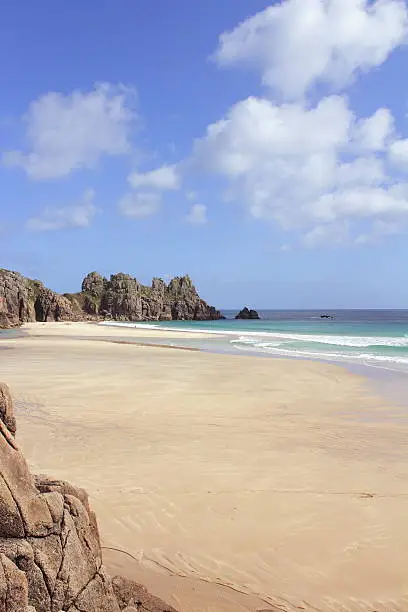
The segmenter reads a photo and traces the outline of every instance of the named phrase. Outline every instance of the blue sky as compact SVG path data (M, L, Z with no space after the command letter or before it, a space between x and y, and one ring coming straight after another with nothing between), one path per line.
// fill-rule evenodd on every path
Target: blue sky
M407 261L408 257L408 99L404 78L408 67L406 1L367 2L360 0L286 0L282 4L257 0L223 0L197 3L191 0L51 1L22 0L3 6L1 19L2 95L0 99L1 185L0 251L1 265L40 279L57 291L77 291L83 276L92 269L107 275L122 270L147 283L156 274L165 278L189 272L203 296L218 307L240 307L244 303L261 308L408 307Z

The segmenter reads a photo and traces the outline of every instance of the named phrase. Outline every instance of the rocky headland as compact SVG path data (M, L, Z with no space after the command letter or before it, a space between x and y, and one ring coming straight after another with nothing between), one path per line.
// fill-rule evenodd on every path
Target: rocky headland
M145 286L138 282L136 278L126 274L120 273L113 275L108 279L93 271L84 278L80 292L72 294L68 293L61 295L45 287L40 281L27 278L17 272L0 269L0 327L6 328L17 326L26 322L99 320L136 321L205 320L214 320L223 318L219 311L205 302L198 294L189 276L176 277L167 285L162 279L154 278L150 286Z

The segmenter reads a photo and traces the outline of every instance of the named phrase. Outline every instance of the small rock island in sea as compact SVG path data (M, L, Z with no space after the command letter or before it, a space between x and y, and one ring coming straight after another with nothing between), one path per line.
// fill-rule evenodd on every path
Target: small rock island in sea
M236 316L235 319L250 320L260 320L260 316L256 310L249 309L248 307L244 307Z
M142 321L199 320L216 320L224 318L216 308L207 304L199 295L189 276L176 277L167 284L161 278L154 278L150 286L144 286L133 277L122 273L114 274L108 279L95 272L91 272L83 279L81 292L59 294L45 287L40 281L27 278L16 272L0 269L0 328L14 327L26 322L69 321L94 320Z

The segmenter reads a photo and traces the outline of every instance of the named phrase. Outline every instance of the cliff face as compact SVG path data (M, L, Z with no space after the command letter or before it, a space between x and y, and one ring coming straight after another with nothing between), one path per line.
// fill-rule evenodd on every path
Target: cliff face
M81 318L81 310L75 310L73 305L64 297L48 289L39 281L28 279L16 272L0 269L0 327L12 327L25 322L36 321L48 321L71 320Z
M221 313L200 298L189 276L177 277L167 286L162 279L154 278L150 287L142 285L132 276L121 273L112 275L109 280L93 271L83 279L81 293L60 295L47 288L39 281L26 278L19 273L0 269L0 327L12 327L28 321L60 321L90 319L112 319L120 321L213 320L222 318Z
M162 612L176 612L173 608L148 594L143 587L120 577L110 578L103 567L100 542L96 518L90 508L86 492L67 483L44 476L32 477L25 460L15 441L16 426L10 394L6 386L0 383L0 612L112 612L140 610Z
M0 269L0 327L12 327L22 322L35 321L35 316L34 305L30 295L30 288L24 277L18 273Z
M83 281L81 293L68 296L71 300L75 299L81 303L83 310L87 315L123 321L207 320L214 320L222 318L221 313L200 298L189 276L177 277L167 286L162 279L154 278L150 287L142 285L132 276L120 273L111 276L109 280L92 271Z

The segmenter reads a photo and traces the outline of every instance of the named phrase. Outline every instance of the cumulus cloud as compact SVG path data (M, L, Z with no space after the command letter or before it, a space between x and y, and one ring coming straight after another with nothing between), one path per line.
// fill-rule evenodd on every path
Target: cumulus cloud
M145 173L132 172L128 178L129 182L134 189L145 188L150 188L160 190L178 190L180 186L180 179L175 166L164 166Z
M194 171L223 179L224 199L243 203L250 214L260 220L270 220L297 236L305 247L363 243L363 236L393 235L395 226L404 227L408 214L408 191L405 179L396 177L393 168L408 172L408 140L398 139L394 116L389 108L378 108L371 116L359 117L353 111L345 94L322 93L314 103L306 95L316 85L327 84L331 90L341 89L357 76L384 63L394 49L405 43L408 29L408 11L404 0L287 0L271 6L221 36L215 58L220 66L249 65L260 71L262 82L271 89L264 97L251 96L232 105L223 117L208 126L204 136L195 140L190 158L177 166L165 166L149 173L132 175L130 181L134 188L150 187L158 190L180 188L182 172ZM207 210L194 203L195 193L187 195L193 204L187 219L194 223L204 222ZM326 91L321 88L312 90L314 94Z
M325 83L336 89L343 87L358 74L382 65L395 48L406 40L408 28L408 13L405 0L303 0L287 0L269 7L240 24L234 30L221 34L218 48L214 57L220 66L243 65L256 68L261 74L263 84L282 93L288 99L300 99L316 83Z
M404 220L401 224L401 218L397 221L386 221L378 220L373 223L370 233L363 233L356 237L356 244L359 245L379 244L387 237L406 233L408 228L408 220Z
M385 108L379 108L371 117L357 121L352 138L358 148L363 151L385 151L395 137L394 119L389 109Z
M136 116L134 108L135 92L122 86L114 86L106 83L95 86L90 92L75 91L66 95L55 92L47 93L31 103L27 113L23 118L26 129L27 150L9 151L3 155L3 164L23 168L30 178L38 180L60 178L68 175L77 170L95 167L103 155L117 156L128 153L131 149L130 136Z
M270 90L265 97L249 97L234 104L223 118L208 126L205 136L195 141L191 163L203 171L223 178L228 199L243 202L252 216L276 222L282 229L302 234L301 243L306 247L362 243L362 236L391 235L397 225L402 228L408 215L408 191L405 181L396 179L392 167L408 171L408 140L398 139L393 115L389 108L380 108L368 117L359 117L353 112L345 95L322 94L314 104L307 100L307 94L314 86L325 84L330 90L343 88L359 75L384 63L394 49L406 42L408 27L408 10L404 0L287 0L273 5L243 22L231 31L222 34L214 57L220 66L246 65L259 71L262 81Z
M341 221L343 222L323 225L318 225L303 235L301 243L306 247L309 248L328 247L326 246L334 247L343 246L349 241L349 227L347 222Z
M133 218L144 218L155 214L160 209L161 203L161 195L156 192L130 192L123 196L119 203L119 210L122 215Z
M404 160L405 141L395 141L393 116L387 109L381 109L368 118L357 119L349 107L347 97L331 96L324 98L313 107L300 102L279 105L268 99L251 97L234 105L225 118L209 126L204 137L196 141L193 155L194 163L207 172L224 177L230 198L244 202L252 215L257 218L275 220L284 230L304 231L303 244L308 247L326 244L348 244L357 239L361 223L378 228L380 221L389 223L408 214L408 190L405 182L396 182L390 171L387 152L391 149L402 164Z
M399 169L408 171L408 139L400 139L391 144L388 152L390 161L395 167Z
M26 230L35 232L52 231L57 230L75 228L84 228L90 225L98 209L94 205L95 191L90 189L83 194L81 201L71 206L57 207L46 207L40 216L31 218L26 222Z
M189 223L195 225L201 225L207 223L207 206L199 204L195 203L197 204L193 204L186 218Z

